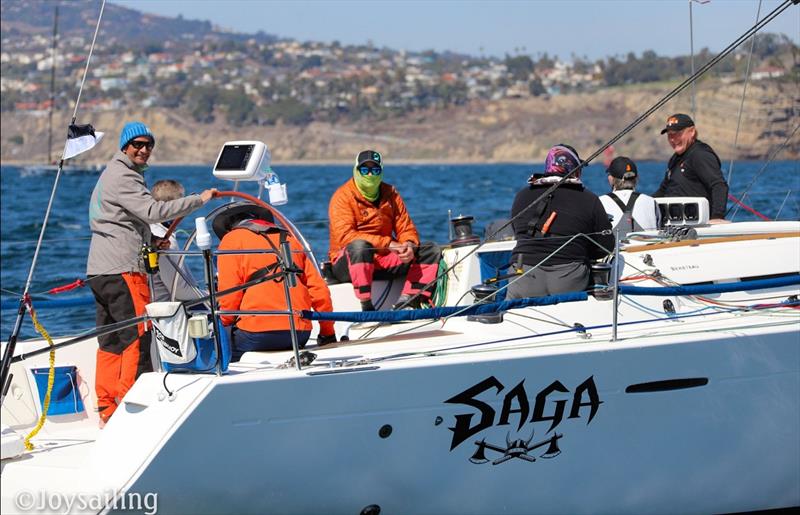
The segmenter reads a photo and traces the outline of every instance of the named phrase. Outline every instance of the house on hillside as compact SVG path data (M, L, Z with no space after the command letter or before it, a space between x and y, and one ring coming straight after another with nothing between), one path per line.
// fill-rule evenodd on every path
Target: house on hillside
M760 80L772 78L777 78L781 77L785 74L785 70L782 68L774 66L767 66L769 65L757 68L752 72L751 77L752 80Z

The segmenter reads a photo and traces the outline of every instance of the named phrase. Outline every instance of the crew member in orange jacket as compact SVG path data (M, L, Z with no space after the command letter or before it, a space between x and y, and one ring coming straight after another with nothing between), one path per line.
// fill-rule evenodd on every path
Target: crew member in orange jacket
M276 226L271 212L265 208L242 203L229 209L214 218L213 228L220 240L219 251L225 250L280 249L281 230ZM232 361L238 361L245 351L288 350L292 348L290 326L288 316L278 315L221 316L223 326L232 326ZM287 234L295 266L304 272L297 276L297 286L290 289L293 311L314 309L319 312L332 312L332 303L328 287L311 259L307 257L301 245L291 235ZM243 290L219 297L220 310L287 310L283 283L275 280L268 280ZM278 258L274 252L266 253L234 255L219 255L218 260L218 290L222 291L242 284L255 277L255 273L263 274L273 272L262 270L275 264ZM294 320L299 346L304 347L309 338L312 326L311 321L295 315ZM320 322L320 331L317 340L318 346L336 342L333 322Z
M356 297L360 300L363 312L376 309L372 303L371 286L375 270L383 270L392 275L408 274L401 295L393 307L419 307L423 301L429 301L433 291L441 252L434 243L424 243L420 245L418 233L397 190L391 185L382 181L383 177L382 157L376 150L364 150L358 154L352 177L334 193L329 205L330 233L330 257L334 276L342 282L352 282Z

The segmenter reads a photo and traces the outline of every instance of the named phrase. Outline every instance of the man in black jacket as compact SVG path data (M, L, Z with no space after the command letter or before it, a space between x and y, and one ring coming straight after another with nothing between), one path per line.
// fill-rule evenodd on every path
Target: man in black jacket
M711 147L698 139L694 122L687 114L676 114L669 117L666 125L661 134L666 134L674 153L670 159L664 179L653 197L704 197L709 200L710 219L709 223L723 223L727 206L728 186L722 174L720 159Z
M522 298L585 290L589 285L590 274L589 261L607 256L614 248L614 240L609 219L601 202L596 195L584 188L578 171L552 192L532 207L528 207L556 183L581 163L576 151L568 145L560 144L550 149L546 158L544 174L535 174L530 177L527 186L519 191L514 200L511 213L517 243L512 253L512 263L524 273L520 276L511 280L507 292L507 299ZM582 235L570 241L574 235Z

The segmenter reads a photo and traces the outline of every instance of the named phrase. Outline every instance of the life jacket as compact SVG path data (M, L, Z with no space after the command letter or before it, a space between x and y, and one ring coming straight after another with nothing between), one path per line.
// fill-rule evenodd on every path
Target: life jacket
M289 288L293 310L297 311L313 309L320 312L330 312L333 308L329 291L313 262L304 255L302 246L288 233L268 223L255 221L251 223L239 222L220 242L219 250L257 249L282 250L279 243L284 240L291 246L293 267L298 268L297 287ZM218 291L240 285L250 279L272 275L280 270L275 266L278 256L260 254L244 255L230 255L226 253L218 256ZM271 279L219 299L221 309L242 311L259 310L285 310L287 306L285 298L284 284ZM290 329L289 317L285 316L261 316L260 315L221 316L225 325L235 324L238 328L250 332L283 331ZM297 315L293 316L295 328L300 331L310 331L312 327L311 321ZM333 322L320 322L320 330L323 335L334 334Z
M549 234L549 226L556 213L549 209L553 199L553 194L551 191L548 195L545 201L541 202L532 208L533 212L530 220L527 225L527 232L530 237L537 238L547 237ZM547 213L548 217L544 217L545 213Z
M233 227L246 229L263 237L273 251L280 256L280 249L274 245L271 239L266 236L270 233L279 232L279 243L282 245L288 241L288 230L282 228L270 222L260 220L248 219L237 224ZM275 263L259 269L254 272L247 278L247 282L260 278L273 273L280 267L279 262L277 259ZM274 281L279 282L284 278L278 278Z
M627 204L622 202L622 200L612 192L607 195L612 199L622 211L622 218L616 226L619 232L620 239L624 239L628 233L643 231L643 228L633 216L633 208L640 194L639 192L632 192Z

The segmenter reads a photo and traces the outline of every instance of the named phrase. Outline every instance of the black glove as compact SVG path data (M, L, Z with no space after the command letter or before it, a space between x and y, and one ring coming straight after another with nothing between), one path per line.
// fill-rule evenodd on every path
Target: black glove
M318 335L316 340L318 346L322 346L327 345L332 343L336 343L337 339L335 333L334 334L328 335Z

